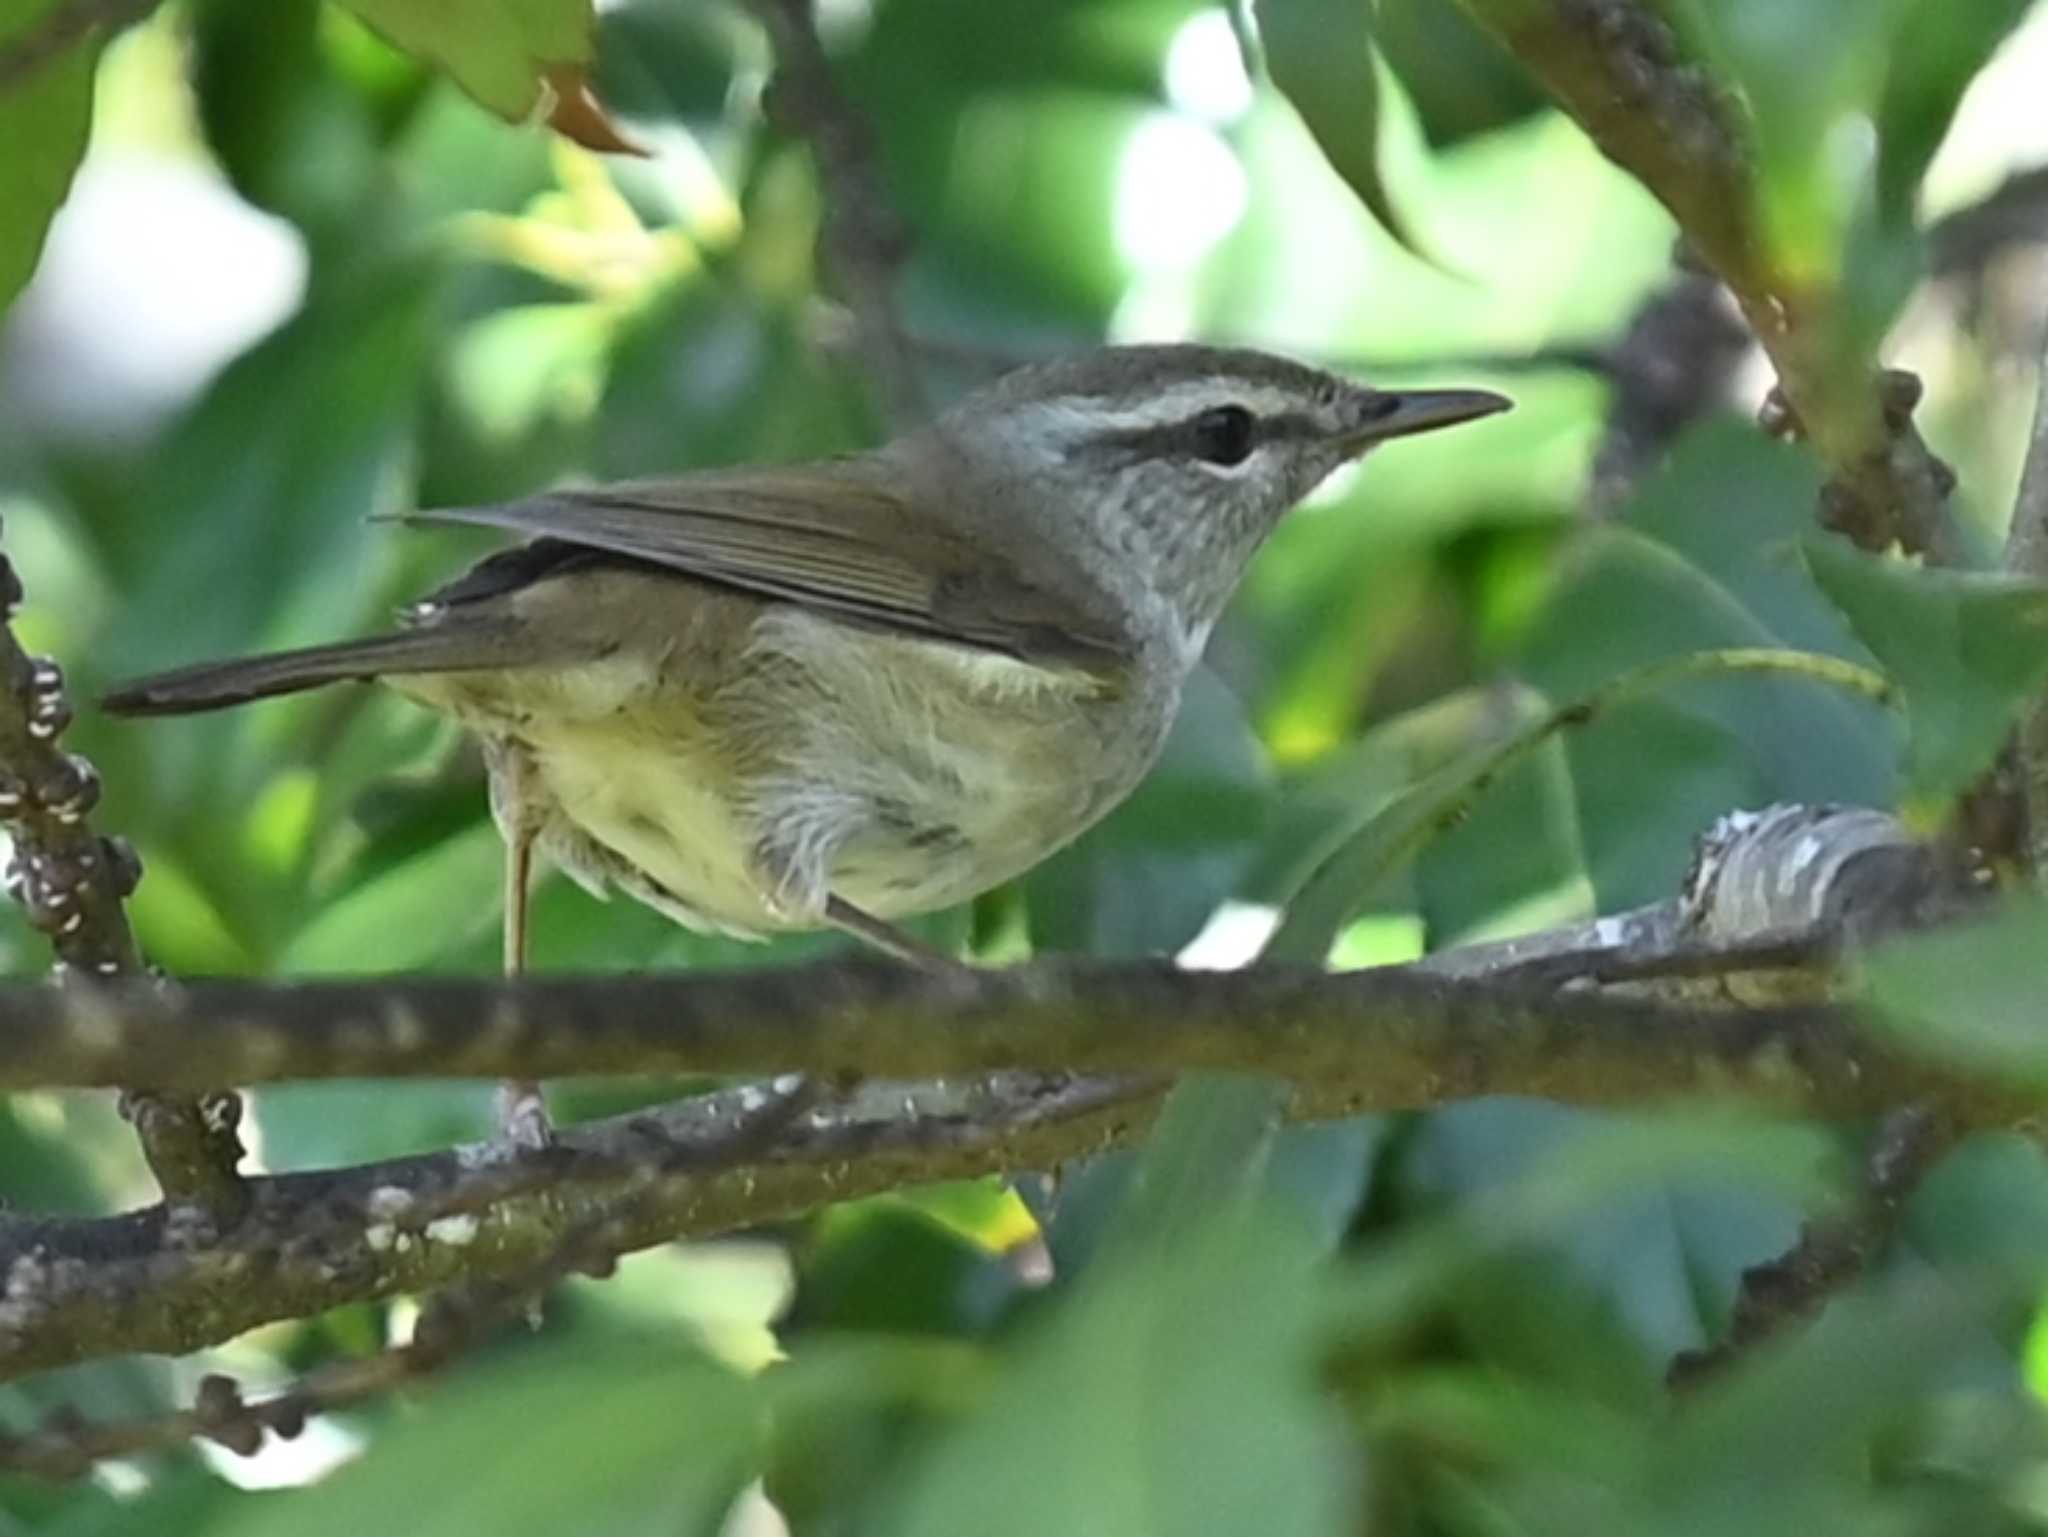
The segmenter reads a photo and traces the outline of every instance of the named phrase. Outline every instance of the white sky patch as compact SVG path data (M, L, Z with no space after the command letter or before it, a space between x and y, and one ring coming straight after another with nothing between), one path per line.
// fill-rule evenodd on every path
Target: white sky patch
M1250 198L1246 174L1229 146L1209 128L1178 114L1159 112L1145 115L1123 143L1118 166L1114 221L1116 244L1125 261L1142 272L1184 271L1194 266L1241 219Z
M1362 461L1355 460L1338 467L1315 488L1296 511L1296 517L1303 511L1313 512L1320 511L1344 502L1353 489L1358 477L1362 472Z
M1245 70L1243 55L1228 17L1220 6L1212 6L1188 18L1174 35L1164 60L1164 85L1169 101L1180 111L1218 125L1232 122L1249 110L1254 100L1254 88Z
M217 175L181 160L112 151L88 158L52 228L38 273L9 318L8 341L0 372L14 375L14 389L0 378L0 390L67 435L89 438L145 433L199 390L221 367L299 307L306 283L307 253L293 226L242 201Z
M1946 212L1989 193L2010 172L2048 160L2048 111L2042 108L2042 83L2048 80L2048 5L2038 5L1972 83L1929 171L1924 200L1930 213Z
M1201 932L1180 951L1175 959L1180 968L1194 970L1234 970L1251 963L1281 922L1281 910L1271 905L1227 902L1213 913Z
M204 1439L195 1443L218 1475L239 1488L250 1490L289 1488L312 1484L362 1453L367 1443L364 1437L322 1414L309 1417L301 1433L290 1441L269 1434L255 1455L246 1458Z
M1186 273L1158 273L1130 284L1114 309L1107 326L1108 338L1118 343L1163 342L1187 340L1194 334L1197 311L1193 286Z

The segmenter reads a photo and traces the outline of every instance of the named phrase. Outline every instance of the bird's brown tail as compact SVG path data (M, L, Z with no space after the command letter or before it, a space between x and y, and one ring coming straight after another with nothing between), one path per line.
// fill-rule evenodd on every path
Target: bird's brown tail
M519 664L534 659L518 655L517 626L466 624L390 634L269 654L198 664L122 683L101 699L102 708L119 715L169 715L201 712L344 681L367 681L384 675L448 672Z

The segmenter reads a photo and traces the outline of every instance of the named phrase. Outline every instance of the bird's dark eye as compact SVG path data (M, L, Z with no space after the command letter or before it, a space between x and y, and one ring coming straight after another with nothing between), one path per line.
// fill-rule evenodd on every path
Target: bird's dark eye
M1243 462L1251 452L1255 437L1255 422L1251 412L1241 406L1228 405L1209 409L1194 418L1191 424L1192 440L1195 454L1206 462L1221 466L1233 466Z

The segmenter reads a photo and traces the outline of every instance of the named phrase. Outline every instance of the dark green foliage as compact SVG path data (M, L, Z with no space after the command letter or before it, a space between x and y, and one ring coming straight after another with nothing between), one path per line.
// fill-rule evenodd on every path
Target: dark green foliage
M1280 529L1214 641L1156 774L1115 815L1021 882L923 930L995 964L1035 951L1169 956L1205 933L1210 960L1250 956L1358 965L1663 899L1715 817L1779 800L1851 802L1939 817L1985 768L2048 665L2035 589L1864 556L1812 533L1822 470L1731 416L1690 423L1611 518L1583 510L1612 384L1566 356L1499 372L1456 359L1608 346L1665 273L1674 232L1658 204L1555 115L1480 21L1516 12L1512 0L878 0L825 7L827 47L913 241L896 284L936 402L1013 363L1122 335L1188 333L1256 343L1398 382L1499 387L1518 410L1461 434L1391 446ZM2048 1174L2031 1139L1986 1136L1953 1152L1827 1316L1674 1398L1670 1362L1726 1335L1743 1273L1855 1198L1859 1128L1802 1127L1669 1105L1598 1116L1524 1100L1276 1130L1273 1084L1196 1080L1149 1143L1058 1172L843 1204L729 1248L665 1250L557 1292L539 1336L511 1328L407 1402L375 1401L325 1427L359 1455L306 1490L244 1493L195 1452L143 1460L101 1486L0 1485L0 1533L712 1534L755 1479L798 1535L1891 1534L2040 1531ZM184 0L114 46L99 85L115 126L276 218L307 253L306 295L216 371L183 378L168 416L82 437L38 409L87 359L35 352L36 292L0 339L0 516L29 593L23 640L62 659L81 698L128 670L370 628L485 545L365 520L412 506L511 498L551 482L840 453L884 430L816 252L828 189L759 93L771 50L750 8L713 0L556 1ZM147 951L173 973L488 972L497 968L498 853L474 752L393 697L355 688L192 721L117 725L84 709L69 741L104 771L103 826L135 840L149 872L131 908ZM1715 79L1758 166L1752 222L1850 346L1869 352L1918 278L1922 182L1970 81L2028 8L2010 0L1668 0L1682 45ZM1864 968L1873 1017L1902 1048L2041 1083L2042 910L2015 902L1973 927L1899 942ZM266 1090L252 1108L267 1168L310 1169L442 1146L484 1130L484 1085L333 1083ZM0 1196L28 1211L105 1212L146 1198L131 1138L99 1098L26 1095L0 1116ZM841 948L832 935L747 946L549 880L535 896L533 964L547 972L784 965ZM0 306L24 283L85 143L91 48L0 99ZM201 1363L260 1382L370 1352L409 1326L410 1305L364 1305L267 1331ZM61 1403L108 1421L190 1402L196 1371L116 1361L9 1388L0 1421L21 1430ZM2023 408L1964 337L1936 409L1974 418L1957 469L1994 506ZM604 103L650 158L592 157L517 117L544 65L588 63ZM694 1084L578 1084L556 1108L597 1115ZM31 978L46 957L10 903L0 908L0 967ZM1840 687L1835 663L1881 671L1902 697L1902 716ZM37 23L47 0L0 0L0 47ZM1684 661L1707 648L1777 652L1777 671ZM177 231L129 230L138 269ZM260 1476L300 1482L319 1470L269 1454ZM1397 208L1440 266L1402 249Z

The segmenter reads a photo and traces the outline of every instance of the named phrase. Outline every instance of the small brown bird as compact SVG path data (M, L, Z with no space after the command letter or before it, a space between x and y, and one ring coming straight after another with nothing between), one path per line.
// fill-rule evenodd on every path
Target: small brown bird
M1501 396L1471 390L1383 392L1255 351L1180 345L1115 348L1012 372L924 427L869 453L809 464L728 469L540 495L505 505L418 513L419 520L489 525L527 537L414 605L395 634L186 668L118 687L105 705L129 715L199 711L345 680L379 680L476 731L485 747L494 813L507 845L506 965L523 964L530 862L536 849L588 887L615 886L686 924L746 935L837 926L908 960L940 960L890 920L962 902L1028 869L1081 833L1130 792L1154 759L1207 637L1257 549L1285 512L1337 467L1381 442L1505 410Z

